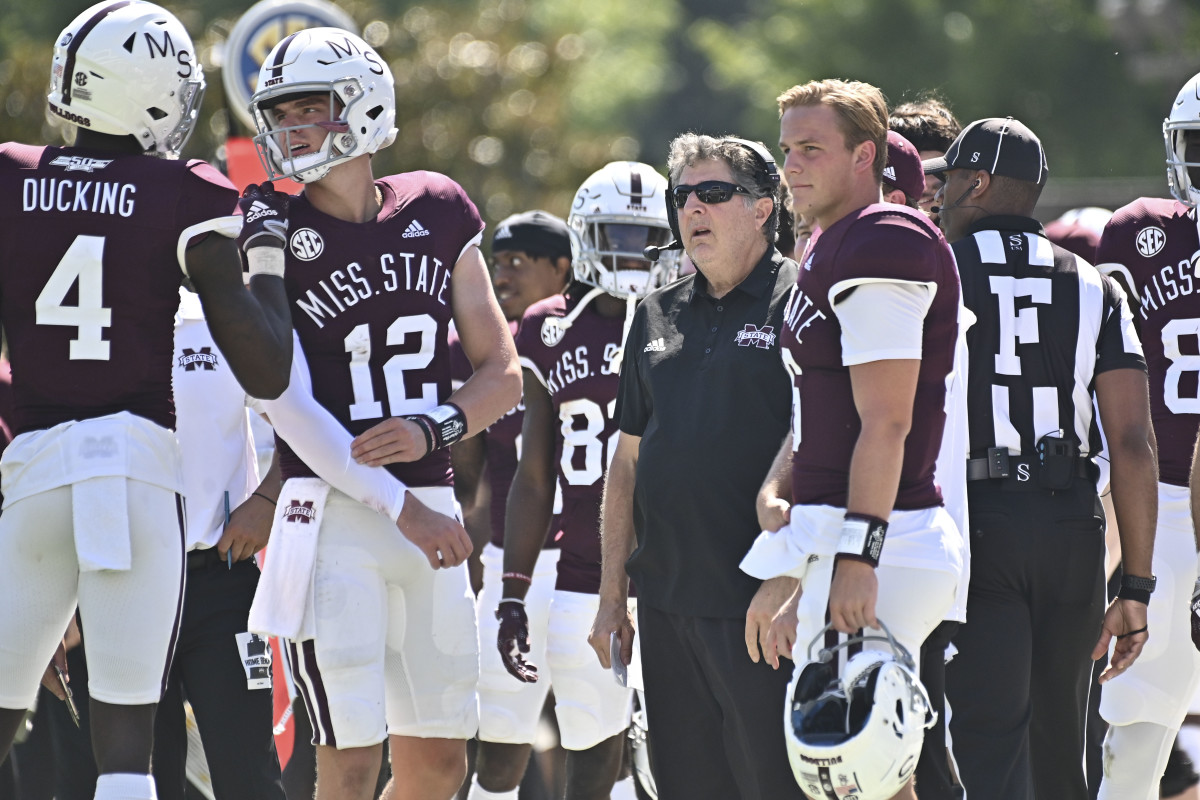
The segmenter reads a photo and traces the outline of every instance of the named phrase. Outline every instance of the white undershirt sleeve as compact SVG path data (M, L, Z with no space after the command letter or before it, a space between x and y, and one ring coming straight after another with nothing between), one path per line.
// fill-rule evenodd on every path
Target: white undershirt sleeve
M298 338L294 336L294 353L289 386L278 399L261 401L264 410L276 432L317 475L338 490L395 521L402 510L407 487L384 468L359 464L351 457L351 443L354 437L313 397L310 372Z
M849 366L876 361L921 358L924 320L936 292L936 285L931 283L888 281L873 281L850 285L837 285L830 291L831 297L853 288L841 301L832 304L842 329L842 365Z

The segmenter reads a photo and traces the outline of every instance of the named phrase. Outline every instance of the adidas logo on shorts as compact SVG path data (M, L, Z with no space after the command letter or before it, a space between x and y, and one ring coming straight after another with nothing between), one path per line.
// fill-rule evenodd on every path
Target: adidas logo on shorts
M414 219L408 226L402 235L402 238L415 238L430 235L430 231L422 226L420 222Z

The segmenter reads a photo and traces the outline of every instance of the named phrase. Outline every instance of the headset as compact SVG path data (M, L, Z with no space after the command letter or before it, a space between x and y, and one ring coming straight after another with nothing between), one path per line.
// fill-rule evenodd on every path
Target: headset
M973 191L981 186L981 179L977 179L974 183L966 189L954 203L950 205L946 205L931 207L931 213L938 214L945 210L953 210L959 208L965 200Z
M773 220L777 220L780 209L778 190L781 179L775 160L768 149L759 143L735 137L723 137L719 141L723 143L727 142L739 145L751 153L758 166L755 177L756 187L770 196L773 201L772 217L768 219L768 225ZM668 221L674 239L666 245L660 247L652 246L644 249L644 256L651 261L657 261L663 252L683 249L682 240L679 227L678 212L674 205L672 193L675 186L672 182L668 187L668 191L666 200Z

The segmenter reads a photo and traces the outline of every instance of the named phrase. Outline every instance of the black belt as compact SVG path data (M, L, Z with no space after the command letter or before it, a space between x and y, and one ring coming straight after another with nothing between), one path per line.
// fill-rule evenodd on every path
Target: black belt
M1007 463L1009 473L1008 477L997 473L995 463L992 459L986 458L967 459L966 481L973 481L993 479L1015 478L1020 474L1019 465L1027 465L1028 469L1023 473L1028 476L1027 480L1034 479L1041 464L1035 459L1025 459L1009 457ZM1075 461L1074 473L1077 477L1093 479L1092 464L1088 459L1080 458Z
M209 547L193 549L187 552L187 571L191 572L195 570L221 565L227 566L226 559L222 557L216 547Z

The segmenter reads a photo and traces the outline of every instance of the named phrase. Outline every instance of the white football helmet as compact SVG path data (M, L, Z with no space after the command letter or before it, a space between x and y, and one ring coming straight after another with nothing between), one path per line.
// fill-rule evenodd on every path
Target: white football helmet
M912 778L922 746L924 733L935 721L925 689L917 677L912 657L883 626L885 636L871 635L852 637L832 648L822 649L814 661L813 650L826 634L827 626L810 642L808 664L797 668L786 695L784 728L789 758L795 778L802 789L812 797L852 797L862 800L888 800ZM836 651L872 639L889 642L890 650L864 650L848 658L839 678Z
M1195 208L1200 201L1200 189L1195 186L1188 172L1189 168L1200 168L1200 162L1188 162L1185 157L1186 138L1183 134L1188 131L1200 131L1200 74L1189 79L1179 92L1168 116L1162 125L1165 143L1168 182L1172 195L1182 203Z
M139 0L116 2L109 1L94 5L77 16L59 35L53 55L49 108L56 116L77 126L105 134L134 136L146 153L176 159L195 126L206 84L190 35L174 15L155 4Z
M261 160L270 178L288 177L302 184L322 179L333 165L362 155L374 153L392 143L396 138L394 80L388 64L362 38L342 29L325 27L303 30L280 41L264 61L250 106L258 133L254 141ZM278 127L270 108L282 100L328 92L333 120L323 124ZM326 135L318 151L291 158L291 132L310 127L320 128Z
M678 263L678 251L664 251L657 262L648 261L644 253L645 248L663 246L672 239L666 208L667 180L648 165L636 162L612 162L587 178L576 193L567 221L571 236L574 274L579 281L620 297L641 297L674 279Z

